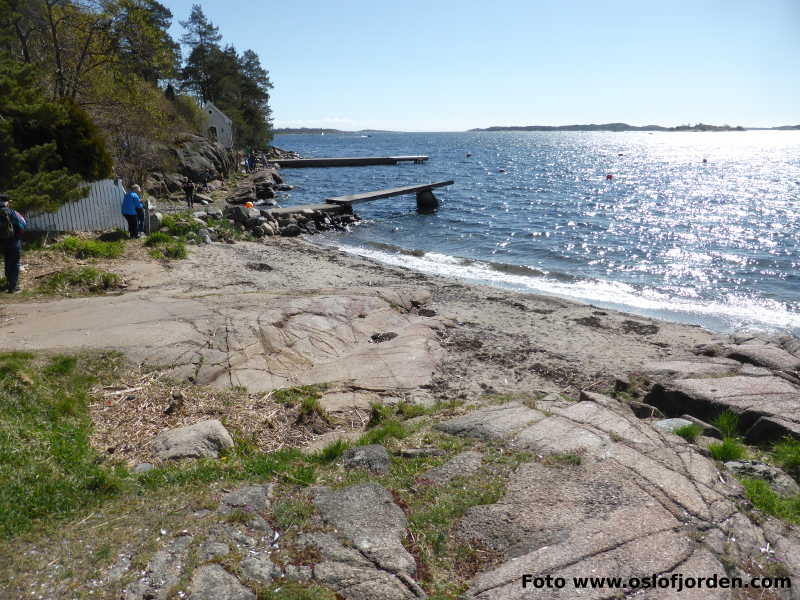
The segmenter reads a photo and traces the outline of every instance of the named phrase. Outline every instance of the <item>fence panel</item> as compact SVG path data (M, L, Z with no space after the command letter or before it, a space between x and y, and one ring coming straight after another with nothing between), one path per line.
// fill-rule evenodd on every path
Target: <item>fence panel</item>
M126 191L121 183L111 179L107 179L88 184L88 195L80 201L63 205L55 213L44 213L36 215L25 215L30 229L36 231L94 231L118 228L126 229L127 225L120 212L122 199Z

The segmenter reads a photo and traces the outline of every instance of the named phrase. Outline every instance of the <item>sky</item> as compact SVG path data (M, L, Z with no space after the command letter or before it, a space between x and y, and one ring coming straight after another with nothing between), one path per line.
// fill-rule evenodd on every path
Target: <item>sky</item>
M493 2L468 0L297 0L290 2L227 0L205 0L198 3L223 36L222 43L257 52L274 85L271 102L275 127L299 127L417 131L456 131L496 125L554 125L618 122L672 126L698 122L759 127L800 123L800 0L497 0ZM160 0L174 13L173 36L183 33L178 21L188 19L193 0Z

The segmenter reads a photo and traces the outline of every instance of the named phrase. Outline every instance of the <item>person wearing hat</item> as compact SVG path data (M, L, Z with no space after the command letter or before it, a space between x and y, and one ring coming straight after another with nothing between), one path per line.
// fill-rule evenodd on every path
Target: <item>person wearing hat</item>
M130 239L138 238L140 234L139 229L139 214L143 213L144 209L140 197L141 189L139 185L135 184L131 186L131 190L125 194L122 202L121 211L128 224Z
M16 211L10 208L10 200L8 195L0 193L0 248L3 252L5 277L7 285L6 292L15 293L19 291L18 285L22 244L21 239L27 224L24 218Z

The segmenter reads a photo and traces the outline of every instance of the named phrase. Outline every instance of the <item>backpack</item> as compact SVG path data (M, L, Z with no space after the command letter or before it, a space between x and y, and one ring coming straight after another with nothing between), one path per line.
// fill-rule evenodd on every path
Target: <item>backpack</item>
M6 241L15 239L16 235L16 231L14 225L11 212L8 208L0 208L0 241Z

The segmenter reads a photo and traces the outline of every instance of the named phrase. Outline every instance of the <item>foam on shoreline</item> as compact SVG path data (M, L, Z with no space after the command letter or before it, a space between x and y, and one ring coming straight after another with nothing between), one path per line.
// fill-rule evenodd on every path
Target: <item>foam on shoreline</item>
M385 264L430 274L522 292L554 296L600 307L678 323L698 325L710 330L724 333L743 330L789 333L800 336L800 314L792 312L781 302L730 295L725 300L705 303L693 299L672 296L650 289L639 289L624 283L592 279L581 279L565 273L550 273L528 267L468 259L438 253L404 249L386 244L368 243L358 246L349 245L339 240L327 240L323 245L333 245L339 250Z

